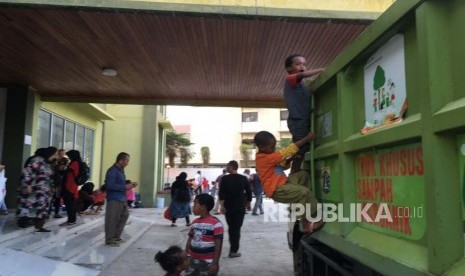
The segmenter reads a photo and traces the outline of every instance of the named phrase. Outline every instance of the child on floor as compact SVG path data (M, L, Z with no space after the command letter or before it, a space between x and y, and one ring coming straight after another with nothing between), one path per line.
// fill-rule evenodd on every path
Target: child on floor
M195 215L199 215L200 217L194 220L189 231L188 238L186 245L186 251L190 257L189 268L186 275L217 275L219 268L219 260L221 255L223 239L223 224L219 219L210 215L210 211L214 206L214 198L208 194L201 194L195 197L193 211Z
M306 204L310 204L311 213L315 214L317 210L317 202L315 196L309 189L309 184L308 173L305 171L300 171L287 177L284 171L289 164L289 160L298 152L299 148L310 140L315 139L315 133L308 133L305 137L278 151L275 151L276 141L275 137L269 131L259 131L254 138L254 142L258 149L256 156L256 169L262 184L266 196L280 203L299 203L306 207ZM324 223L322 221L310 222L304 213L302 217L304 232L311 233L320 230Z
M188 260L186 252L178 246L171 246L164 252L159 251L154 257L154 261L159 263L163 269L167 272L164 276L177 276L181 275L181 272L188 268Z
M103 206L105 202L106 196L106 185L104 184L97 190L93 192L94 201L93 204L92 208L96 207L97 208L93 211L97 214L101 211L103 210Z

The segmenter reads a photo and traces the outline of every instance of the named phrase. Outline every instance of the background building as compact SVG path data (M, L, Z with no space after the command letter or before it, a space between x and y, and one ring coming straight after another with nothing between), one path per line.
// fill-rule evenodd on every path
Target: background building
M167 106L167 118L171 123L174 130L178 133L186 133L193 144L190 150L196 155L189 161L189 166L194 167L203 167L202 160L200 151L201 147L207 146L210 150L210 167L223 167L228 161L233 160L241 161L241 165L244 166L244 161L240 149L242 143L251 144L255 133L262 130L266 130L274 134L278 141L284 138L291 138L287 125L287 109L271 108L237 108L174 106ZM254 161L255 151L253 148L250 152L251 162L248 167L254 167ZM179 165L179 159L175 162Z
M164 153L164 128L171 126L165 119L165 107L152 105L91 104L81 103L46 102L41 100L39 96L29 89L24 87L14 87L0 90L0 130L0 134L4 132L1 155L2 164L6 165L7 180L7 206L11 208L16 207L16 190L24 162L37 148L52 146L66 150L75 149L79 150L84 160L89 164L91 171L91 180L97 187L103 184L106 171L115 161L117 154L124 151L130 154L131 158L129 166L125 170L127 179L138 181L139 185L136 189L141 195L142 202L146 206L152 206L157 192L163 186L163 168L157 164L163 163Z

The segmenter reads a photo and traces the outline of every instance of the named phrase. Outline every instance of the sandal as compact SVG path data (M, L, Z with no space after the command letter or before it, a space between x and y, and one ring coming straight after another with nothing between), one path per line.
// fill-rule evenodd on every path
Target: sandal
M43 228L39 228L41 229L36 229L35 232L39 232L44 233L51 232L51 230Z
M320 221L314 222L304 221L304 232L307 234L311 234L315 233L319 231L325 226L326 222L325 222L321 220Z

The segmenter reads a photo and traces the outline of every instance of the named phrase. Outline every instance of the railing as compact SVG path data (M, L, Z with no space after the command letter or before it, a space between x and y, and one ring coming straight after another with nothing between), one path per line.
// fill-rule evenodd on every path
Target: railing
M305 276L361 276L359 275L368 276L375 276L382 275L360 263L342 254L309 236L301 239L299 251L300 263L296 275Z

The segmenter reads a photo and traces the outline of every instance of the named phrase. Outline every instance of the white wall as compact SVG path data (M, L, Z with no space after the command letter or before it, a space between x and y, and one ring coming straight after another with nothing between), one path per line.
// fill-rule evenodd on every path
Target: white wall
M193 178L197 172L197 171L201 171L201 175L204 177L211 183L211 181L215 181L218 176L223 173L222 172L223 168L171 168L169 169L165 168L165 179L162 181L165 183L173 183L175 180L176 176L177 176L182 172L186 172L188 176L188 179ZM246 168L239 168L238 173L242 174L243 172ZM255 169L253 168L249 168L251 172L251 173L255 173Z
M280 108L241 108L219 107L202 107L180 106L167 106L167 118L173 126L186 125L190 125L190 139L193 144L190 149L195 153L194 158L189 161L189 164L202 164L202 160L200 150L202 146L208 146L210 150L210 164L225 164L231 160L235 160L239 162L242 159L239 148L242 142L242 135L246 138L253 138L255 133L262 130L266 130L274 134L278 140L281 138L282 131L287 129L287 125L283 126L280 120ZM258 122L242 123L242 112L258 112ZM175 163L179 163L178 159Z
M202 164L200 148L204 146L208 146L210 150L210 163L226 163L230 160L241 160L239 146L241 142L240 130L241 128L241 108L211 107L167 106L167 119L174 125L191 125L190 139L193 144L190 149L195 153L195 157L188 162Z

